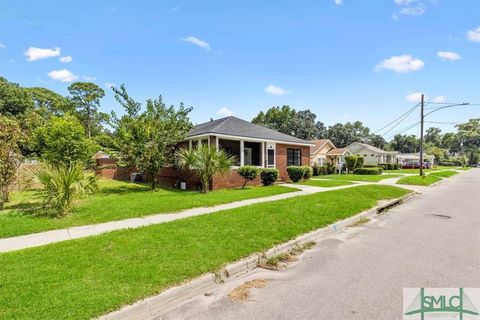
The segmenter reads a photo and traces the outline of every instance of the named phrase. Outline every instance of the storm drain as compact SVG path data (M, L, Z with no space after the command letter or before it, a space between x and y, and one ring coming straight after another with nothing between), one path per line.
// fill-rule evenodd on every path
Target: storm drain
M438 214L426 214L426 216L431 217L443 219L451 219L452 217L448 215Z

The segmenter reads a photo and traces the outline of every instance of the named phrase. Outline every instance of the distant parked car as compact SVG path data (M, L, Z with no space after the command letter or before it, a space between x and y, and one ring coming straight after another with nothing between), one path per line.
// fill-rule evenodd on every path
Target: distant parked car
M420 162L416 161L414 162L407 162L402 165L402 168L405 169L419 169L420 167ZM426 169L430 169L432 166L433 165L429 162L424 162L423 164L423 168Z

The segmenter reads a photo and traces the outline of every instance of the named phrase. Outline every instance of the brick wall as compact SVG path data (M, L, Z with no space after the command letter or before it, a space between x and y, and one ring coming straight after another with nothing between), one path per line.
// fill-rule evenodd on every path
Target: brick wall
M244 181L243 177L239 175L237 170L232 170L228 173L223 175L217 175L213 178L212 185L212 190L220 189L225 188L237 188L243 186ZM261 185L260 174L254 180L247 183L247 186L254 185Z
M283 144L278 144L277 142L276 147L276 167L279 171L280 180L288 181L288 174L286 170L287 166L287 148L297 149L301 149L301 165L310 165L310 146L303 146Z

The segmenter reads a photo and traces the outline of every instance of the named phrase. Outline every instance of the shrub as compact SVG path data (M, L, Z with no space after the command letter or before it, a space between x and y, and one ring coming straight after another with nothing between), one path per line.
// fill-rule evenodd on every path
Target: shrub
M304 181L309 180L312 176L313 174L313 170L311 166L305 165L303 167L304 170L303 177L302 177Z
M357 164L356 168L362 168L364 165L364 157L360 156L357 156Z
M397 170L402 168L402 165L398 163L395 163L394 166L394 170Z
M378 175L382 174L382 170L380 167L376 167L374 168L358 168L353 171L353 174L360 175Z
M262 169L260 172L260 177L263 185L267 186L272 184L277 181L279 175L279 171L276 169L270 168L268 169Z
M328 173L328 169L326 165L321 165L323 166L319 166L318 170L318 174L321 175L327 175Z
M98 180L96 176L92 174L88 174L84 171L84 167L82 163L76 162L76 163L53 165L46 165L36 170L32 171L33 177L43 186L43 204L44 208L48 214L57 217L62 217L68 214L73 207L75 201L80 195L91 193L98 191Z
M327 173L325 174L331 174L335 173L335 169L336 169L335 165L332 163L328 162L326 165L326 171Z
M315 161L312 167L312 170L313 176L319 176L320 174L320 167L318 163L316 162Z
M301 166L288 166L287 168L287 172L289 177L291 181L295 183L299 181L303 178L305 169Z
M353 156L346 156L345 159L345 165L346 169L350 172L354 170L356 168L357 162L357 156L351 155Z
M238 169L238 174L244 178L244 183L242 187L242 189L244 188L248 181L252 181L256 178L258 174L259 168L258 168L254 166L243 166Z
M364 165L361 167L366 168L375 168L379 166L375 165Z

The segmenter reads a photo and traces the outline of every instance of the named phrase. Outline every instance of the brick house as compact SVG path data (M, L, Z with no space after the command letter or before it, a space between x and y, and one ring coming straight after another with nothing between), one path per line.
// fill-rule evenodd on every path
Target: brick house
M291 165L310 165L310 147L314 146L311 142L304 140L231 116L200 124L194 127L189 133L184 142L190 148L195 147L199 144L215 145L218 149L222 149L234 156L235 162L233 169L246 165L251 165L263 168L275 168L279 170L279 174L280 180L287 180L288 176L286 168ZM212 184L213 189L228 187L237 187L243 185L243 178L238 175L235 169L228 175L214 178ZM260 183L259 179L253 183Z
M225 175L214 176L211 187L213 189L241 187L244 181L235 169L245 165L252 165L261 168L275 168L279 170L279 179L285 181L289 178L286 169L289 165L310 165L310 147L315 146L310 142L231 116L196 125L191 129L184 141L179 143L179 148L193 148L200 144L207 144L223 150L234 156L235 162L232 171ZM157 175L158 183L168 186L173 186L181 182L185 182L188 189L194 189L198 187L198 180L192 172L182 171L169 167L161 170ZM105 164L105 169L100 174L108 178L127 180L130 173L135 170L123 168L118 168L108 159L101 159L96 165ZM258 176L251 184L261 184Z

